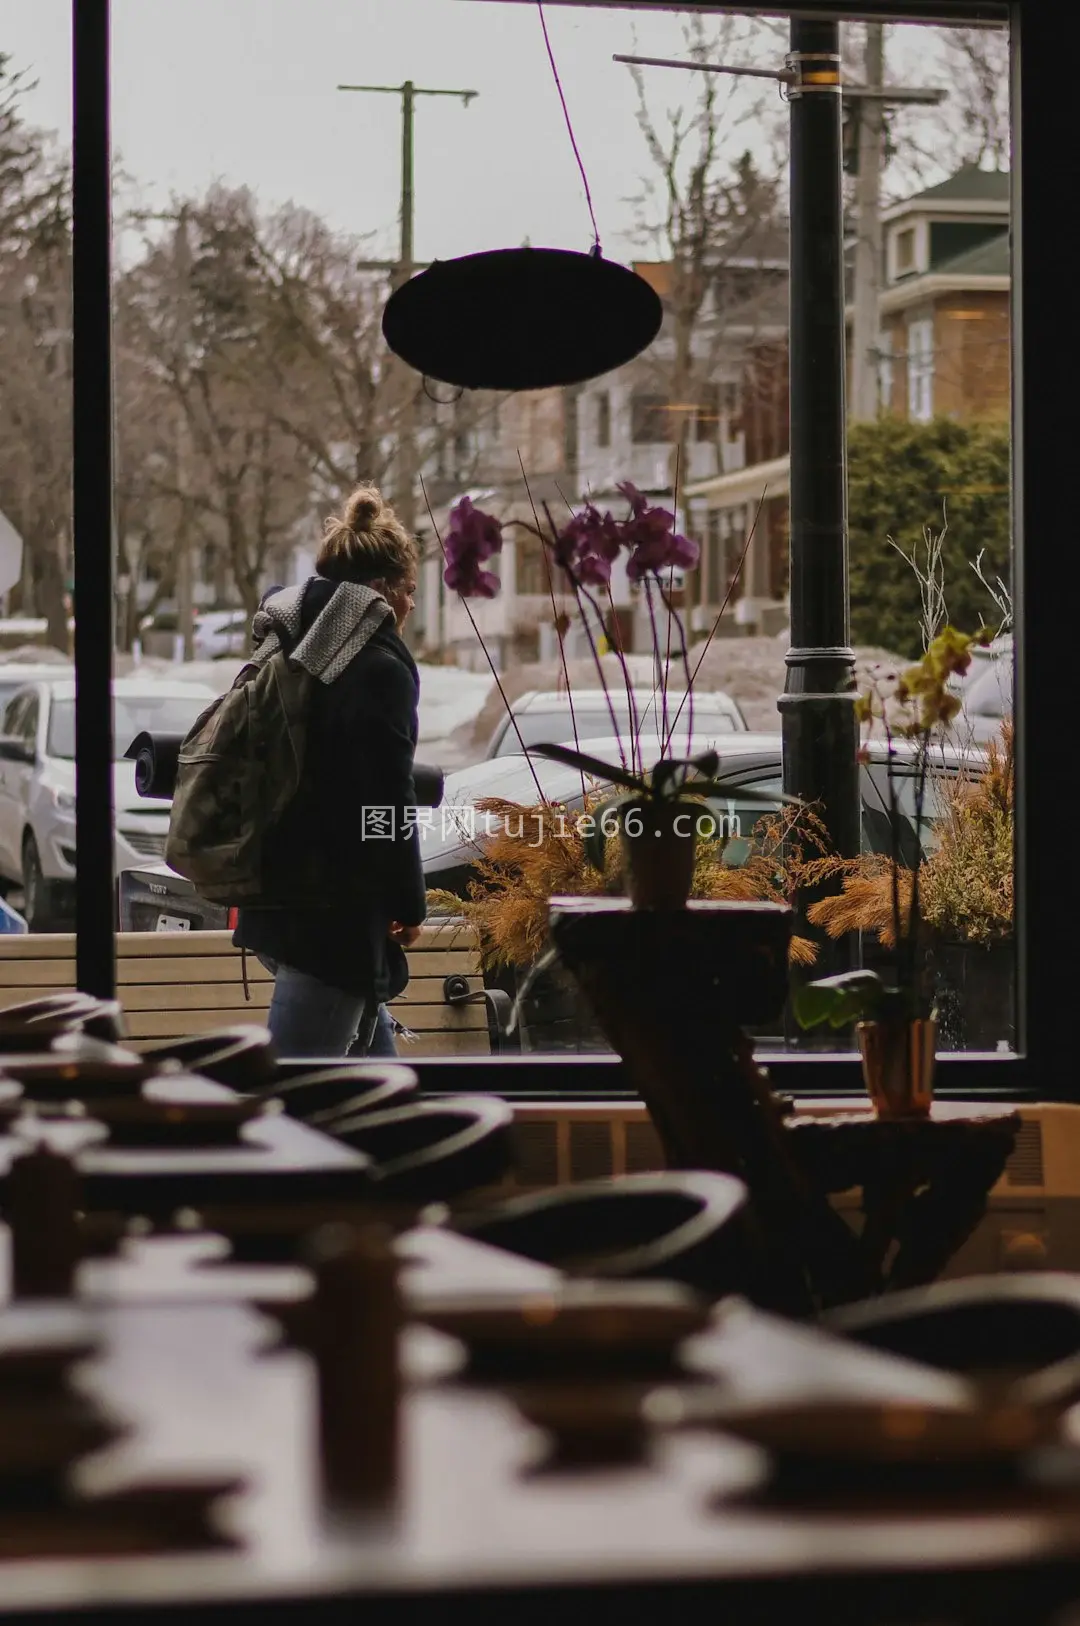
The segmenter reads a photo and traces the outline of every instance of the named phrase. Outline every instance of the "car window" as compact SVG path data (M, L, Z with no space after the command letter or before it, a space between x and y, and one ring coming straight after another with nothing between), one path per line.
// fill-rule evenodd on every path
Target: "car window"
M1013 670L1011 660L997 660L970 686L965 701L965 709L970 715L998 719L1010 715L1013 708Z
M7 733L6 720L7 709L13 698L17 696L24 685L24 679L0 679L0 713L4 718L2 731Z
M40 712L40 703L37 694L27 697L26 705L21 715L18 732L28 745L36 746L38 728Z
M0 732L10 737L17 737L21 732L21 725L29 697L16 691L14 699L9 698L5 706L2 726Z
M186 734L202 711L210 704L211 696L143 695L114 698L113 718L115 759L121 760L135 737L144 731L166 734ZM75 760L75 709L73 700L55 701L50 711L47 752L51 757Z

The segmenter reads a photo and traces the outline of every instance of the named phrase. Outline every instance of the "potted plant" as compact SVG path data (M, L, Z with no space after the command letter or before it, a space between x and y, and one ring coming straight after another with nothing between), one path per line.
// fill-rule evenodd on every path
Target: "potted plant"
M522 1047L540 1050L606 1051L611 1049L576 986L560 966L549 940L549 904L551 897L600 897L620 894L630 886L625 875L625 847L617 838L620 809L590 784L579 816L558 803L522 807L497 797L479 801L476 811L492 818L491 832L477 836L478 857L467 897L433 889L427 894L432 911L466 919L477 930L485 973L512 976ZM831 868L824 829L809 811L793 806L761 816L751 831L728 840L724 828L700 803L691 802L689 816L716 825L716 833L697 835L690 898L737 903L789 904L800 889ZM792 935L788 961L805 966L814 964L818 948L808 937Z
M947 782L940 791L941 813L935 825L935 844L925 863L922 890L922 911L927 930L928 955L939 1007L939 1037L944 1048L990 1050L1013 1041L1015 996L1014 923L1014 801L1013 724L1006 720L999 740L989 742L984 772L977 776L961 776Z
M889 852L835 861L834 870L842 875L841 892L810 905L806 918L837 938L853 930L872 931L892 958L886 974L864 969L810 982L794 993L794 1015L805 1029L826 1025L837 1031L854 1022L868 1091L879 1115L890 1117L926 1115L930 1109L937 1040L937 1007L926 937L926 893L933 901L941 898L942 866L931 874L923 849L927 787L933 770L935 744L961 708L950 681L966 672L974 647L990 639L988 628L967 636L946 625L929 643L923 657L906 671L881 675L857 701L858 714L868 733L880 727L886 742ZM914 777L914 826L902 813L899 790L900 741L909 742L913 757L904 764Z
M672 511L651 504L632 484L618 487L628 504L624 519L587 502L558 526L545 504L524 527L541 541L553 604L553 612L559 638L574 738L577 729L564 645L571 624L554 614L556 595L571 602L606 698L618 760L605 761L576 748L550 743L525 748L528 758L549 758L579 769L582 811L567 823L566 808L548 803L534 769L537 801L528 807L488 799L477 810L491 815L491 827L466 901L430 894L434 907L467 914L476 926L491 970L510 966L526 978L519 1009L528 1019L530 1001L547 992L549 978L564 1005L571 995L549 948L548 900L626 895L635 910L684 910L688 901L787 904L798 883L792 818L782 834L764 827L755 841L724 839L724 807L730 797L713 779L718 766L716 753L677 759L671 741L690 738L694 715L694 683L705 649L692 670L682 619L673 594L674 573L696 563L698 545L677 533ZM485 654L488 653L470 608L470 599L495 597L500 579L489 565L503 547L504 523L465 497L452 507L446 538L444 579L460 595ZM619 643L610 587L613 563L621 557L648 610L657 687L648 734L636 710L630 662ZM612 695L624 688L631 727L620 730ZM739 788L739 801L775 805L776 798ZM813 945L801 937L791 944L792 958L814 956ZM809 820L805 835L820 857L820 828ZM747 930L764 929L752 910L746 917ZM494 682L503 691L497 668L488 655Z

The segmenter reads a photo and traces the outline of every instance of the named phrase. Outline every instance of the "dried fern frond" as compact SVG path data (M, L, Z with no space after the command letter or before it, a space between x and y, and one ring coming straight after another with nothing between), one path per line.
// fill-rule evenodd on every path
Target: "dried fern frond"
M840 893L822 899L807 908L807 917L811 924L821 926L834 939L858 931L873 933L885 947L896 947L892 874L890 862L877 854L868 854L847 862L847 870ZM901 869L898 874L898 890L902 933L909 920L913 879L912 871Z

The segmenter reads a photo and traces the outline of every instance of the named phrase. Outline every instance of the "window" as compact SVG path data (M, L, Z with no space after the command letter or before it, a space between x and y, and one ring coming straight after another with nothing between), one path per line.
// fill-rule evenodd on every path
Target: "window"
M892 405L894 381L894 367L892 351L892 338L890 333L880 333L878 341L878 373L879 405L881 410L888 411Z
M928 422L933 415L934 345L933 319L924 319L909 323L907 331L908 415L913 421Z
M665 443L669 438L668 403L666 396L656 393L635 393L631 398L631 441L636 445Z
M32 748L36 747L40 713L40 702L36 692L28 698L26 708L21 720L19 731L27 746Z
M3 719L2 733L9 738L21 737L24 731L23 726L31 696L24 694L18 694L6 706Z
M1045 412L1041 409L1033 383L1034 368L1046 369L1048 364L1043 358L1051 353L1053 338L1047 331L1050 321L1049 300L1045 327L1039 315L1038 306L1032 309L1032 288L1037 287L1043 296L1063 287L1063 279L1050 263L1050 254L1035 256L1030 256L1031 273L1025 294L1023 319L1028 329L1027 335L1029 351L1032 347L1032 327L1037 326L1038 353L1029 357L1029 376L1018 388L1018 393L1023 395L1026 447L1016 446L1018 466L1027 465L1023 500L1029 520L1036 512L1043 519L1064 516L1066 512L1060 491L1054 494L1050 489L1064 465L1059 458L1050 458L1047 447L1061 448L1061 435L1042 437L1044 427L1053 430ZM1039 129L1033 114L1053 120L1056 112L1052 97L1047 94L1048 80L1044 86L1044 98L1033 102L1031 92L1038 89L1038 79L1029 75L1024 84L1029 126L1025 131L1024 173L1029 184L1024 200L1027 210L1024 221L1026 245L1028 229L1038 230L1037 218L1045 212L1045 190L1036 186L1041 169L1032 162L1036 151L1043 166L1043 173L1050 174L1049 158L1051 151L1047 133ZM931 413L933 406L933 338L924 347L911 342L916 335L909 335L902 321L897 325L893 342L895 353L894 367L911 353L913 381L918 380L917 397L912 415L917 421ZM650 469L659 459L659 451L670 440L669 415L663 412L661 402L659 413L651 404L643 411L643 403L637 402L634 442L657 446L657 450L651 458L647 454L641 462ZM1038 688L1039 705L1048 706L1052 703L1052 696L1046 693L1045 672L1056 669L1061 664L1052 650L1033 652L1025 651L1022 669L1026 680L1026 697L1030 700L1033 689ZM920 246L915 232L907 226L907 241L893 246L899 250L895 260L907 267L908 274L915 269L920 257ZM116 124L118 148L122 149L132 168L138 173L147 167L123 127L123 119L118 117ZM708 541L710 572L719 584L723 565L722 539L719 530L713 530L711 520ZM894 405L901 413L909 410L907 371L892 380L892 393L896 397ZM396 174L396 158L391 130L383 149L372 149L372 163L384 164ZM1038 18L1039 7L1031 7L1031 21L1032 35L1025 34L1024 47L1027 55L1028 40L1033 38L1044 59L1049 57L1040 32L1042 24ZM1041 604L1052 602L1052 595L1046 592L1051 572L1047 563L1040 561L1037 567L1038 585L1042 589ZM884 358L882 364L881 397L884 403L888 397L887 378L892 369ZM515 217L507 222L507 230L514 234L506 240L519 241L523 234ZM1064 557L1054 565L1068 577L1074 568L1071 559ZM1062 336L1062 355L1071 353L1070 346L1075 347L1072 335L1067 332ZM126 93L119 75L114 90L114 101L121 103ZM1038 993L1036 1003L1040 1015L1047 1011L1048 998ZM582 441L587 442L593 430L600 427L590 414L588 433L581 436ZM1045 882L1046 865L1041 856L1037 858L1037 872ZM463 15L484 11L483 6L465 4ZM612 468L618 472L618 477L632 477L631 471L613 463ZM1062 535L1064 528L1059 526L1042 531L1044 536ZM1043 895L1032 900L1032 907L1046 904L1049 900L1044 888ZM355 0L362 14L374 0ZM591 25L606 14L598 11L590 14L588 20ZM230 182L242 183L246 178L243 174L229 175ZM582 487L587 488L589 471L583 470ZM407 11L411 0L399 0L402 10ZM680 89L675 93L680 100L690 94ZM697 76L688 75L684 77L689 87ZM478 477L476 483L478 489L486 485L486 481ZM662 374L656 377L657 388L662 389ZM1040 945L1038 951L1044 963L1047 957ZM1033 553L1039 538L1032 533ZM363 220L357 220L357 230L368 224ZM1064 300L1055 305L1058 311L1066 306ZM1030 862L1032 857L1025 846L1025 860ZM848 1072L857 1072L856 1066L848 1063ZM272 183L268 183L268 195L274 196ZM835 1083L836 1072L829 1074L830 1083ZM479 611L488 612L488 605L479 605ZM432 104L437 109L442 117L442 104ZM497 1067L491 1067L493 1077L501 1070ZM955 521L958 525L962 517L957 510ZM670 52L677 54L673 40ZM1055 130L1061 128L1059 119L1054 125ZM453 104L447 99L446 108L451 109ZM164 517L166 526L170 520L167 513ZM1036 974L1031 980L1034 984L1039 979ZM304 204L306 200L300 197L297 203ZM1018 308L1016 321L1022 319ZM448 144L452 137L448 134L445 138ZM351 105L355 105L358 99L353 97ZM1029 19L1025 14L1025 29ZM1050 548L1050 543L1046 542L1043 547ZM1029 580L1029 592L1033 583ZM1038 680L1040 672L1045 676ZM756 726L768 726L766 722ZM643 422L646 417L652 421ZM591 393L596 396L596 388Z
M185 735L209 702L208 696L182 697L149 692L145 695L115 697L113 711L115 760L122 761L129 746L137 735L145 731L167 735ZM75 752L75 706L73 700L55 700L49 710L47 755L73 761Z
M897 232L894 239L895 249L895 268L897 276L909 274L916 268L916 232L913 226Z
M602 391L596 397L596 443L598 447L607 448L611 446L611 397L609 391Z
M712 508L707 511L706 528L706 548L704 594L707 602L719 603L723 593L726 568L721 530L721 510Z

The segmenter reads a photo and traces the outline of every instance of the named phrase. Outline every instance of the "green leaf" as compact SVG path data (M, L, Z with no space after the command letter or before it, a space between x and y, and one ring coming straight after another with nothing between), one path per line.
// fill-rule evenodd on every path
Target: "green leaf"
M719 758L715 750L710 750L692 759L661 759L651 771L650 780L653 795L662 799L675 797L692 783L690 776L691 770L700 775L707 781L712 780L718 770Z
M880 977L872 971L856 971L814 981L795 989L793 996L793 1011L800 1026L807 1029L827 1024L835 1030L872 1016L880 1006L885 990Z
M526 755L538 756L574 767L596 777L623 785L642 794L647 794L648 788L644 780L618 765L603 762L586 754L565 746L544 743L526 747Z
M727 843L721 855L722 863L729 868L740 868L747 862L752 852L752 843L744 837L736 837Z

